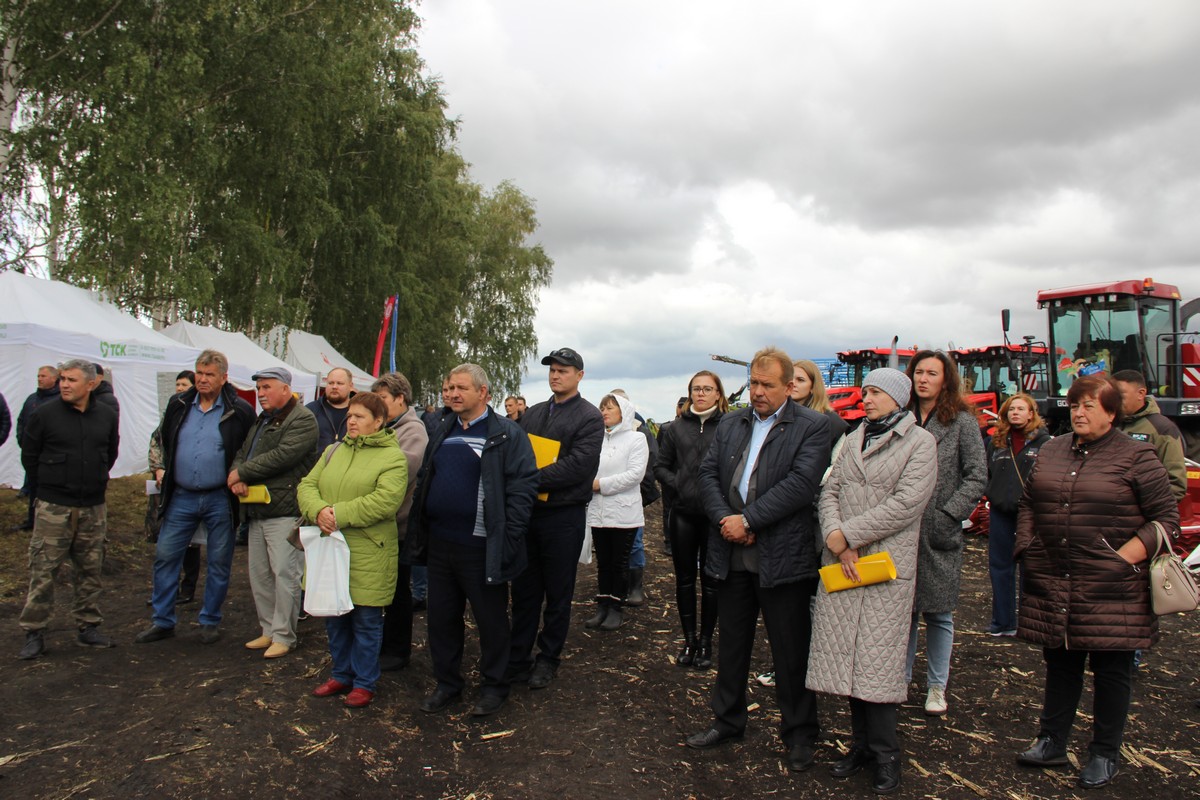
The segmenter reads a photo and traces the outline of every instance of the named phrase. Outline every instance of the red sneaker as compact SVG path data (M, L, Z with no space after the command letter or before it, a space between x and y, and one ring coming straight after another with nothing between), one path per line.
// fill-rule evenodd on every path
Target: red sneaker
M343 702L345 706L353 708L360 708L368 705L373 701L374 693L361 688L354 688L346 697Z
M312 691L312 695L318 697L327 697L339 694L345 693L351 690L351 686L340 682L334 679L330 679Z

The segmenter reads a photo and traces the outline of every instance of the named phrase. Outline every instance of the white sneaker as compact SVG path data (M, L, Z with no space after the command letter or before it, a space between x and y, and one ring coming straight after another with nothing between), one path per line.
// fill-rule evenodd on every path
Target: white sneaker
M946 714L948 710L948 705L945 694L945 687L929 686L925 707L925 714L932 716L941 716Z

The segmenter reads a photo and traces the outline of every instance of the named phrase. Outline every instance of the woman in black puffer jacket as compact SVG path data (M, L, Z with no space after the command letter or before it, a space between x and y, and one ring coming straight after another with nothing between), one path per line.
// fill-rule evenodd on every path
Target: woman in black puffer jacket
M1042 446L1051 439L1037 410L1035 401L1028 394L1018 393L1007 399L1001 407L995 433L986 443L989 477L985 492L989 506L989 533L988 537L989 569L993 593L992 615L988 633L993 636L1015 636L1017 627L1016 608L1016 569L1013 557L1018 504Z
M715 580L700 570L707 557L707 543L712 525L705 512L698 480L699 468L715 435L719 420L729 407L719 375L704 369L694 375L689 384L688 400L680 417L665 431L654 468L655 477L674 494L668 534L671 542L676 581L676 597L685 643L676 660L677 665L708 669L712 666L712 640L717 620L717 589ZM696 587L698 573L701 581L700 624L697 636Z

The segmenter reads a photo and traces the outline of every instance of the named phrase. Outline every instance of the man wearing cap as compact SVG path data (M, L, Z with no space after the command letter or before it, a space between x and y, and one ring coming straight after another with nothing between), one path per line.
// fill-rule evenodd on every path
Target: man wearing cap
M770 346L756 353L750 365L750 407L729 412L722 418L699 471L700 492L707 515L716 528L709 538L706 572L718 580L719 636L718 672L710 703L715 718L710 728L687 738L687 746L702 750L742 736L747 722L746 688L758 617L761 611L773 654L778 702L782 718L781 733L790 770L802 771L812 766L819 729L816 694L804 687L812 628L810 602L817 589L819 559L816 547L815 503L821 479L830 462L831 426L824 416L789 400L794 361L784 352Z
M180 566L198 526L203 523L207 533L207 560L203 604L199 616L201 642L208 644L218 641L223 602L227 594L233 556L237 511L236 501L225 483L233 459L254 422L253 410L227 381L228 360L221 352L205 349L196 360L194 387L168 400L160 427L163 469L155 469L155 479L161 491L159 511L162 521L157 542L153 572L153 624L136 636L136 643L151 643L174 635Z
M291 392L291 372L283 367L271 367L254 374L259 403L263 410L237 456L227 480L230 490L240 497L248 496L250 486L265 485L269 496L269 503L247 503L243 506L249 519L249 540L248 571L261 631L260 636L246 643L248 650L264 650L265 658L276 658L287 654L296 645L296 625L300 607L300 583L304 565L303 554L289 543L288 535L302 522L295 491L298 483L310 471L318 456L318 426L314 416Z
M552 398L529 408L518 421L524 432L559 442L558 460L538 470L538 492L525 541L529 564L512 585L512 633L509 665L510 681L528 680L530 689L544 689L555 677L568 631L578 561L583 542L587 505L592 496L592 482L597 472L605 425L598 409L580 395L578 388L585 371L582 357L571 348L559 348L541 360L548 368ZM535 639L538 649L535 662L533 650Z

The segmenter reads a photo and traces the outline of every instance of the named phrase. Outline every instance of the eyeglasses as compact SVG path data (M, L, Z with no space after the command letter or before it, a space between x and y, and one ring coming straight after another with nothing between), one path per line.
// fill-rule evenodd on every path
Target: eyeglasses
M716 387L710 386L693 386L690 391L695 394L712 394L716 392Z

